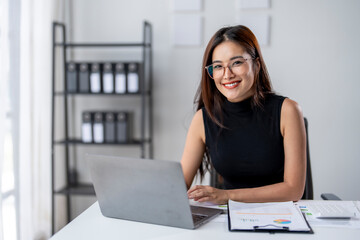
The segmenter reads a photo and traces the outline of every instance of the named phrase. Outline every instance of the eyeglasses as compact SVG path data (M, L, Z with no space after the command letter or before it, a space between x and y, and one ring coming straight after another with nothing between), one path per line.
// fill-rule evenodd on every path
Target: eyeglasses
M205 67L210 78L215 79L219 79L223 77L224 76L226 67L228 67L230 71L234 74L240 73L241 67L248 59L240 57L231 61L228 65L229 66L224 66L223 64L219 63L214 63Z

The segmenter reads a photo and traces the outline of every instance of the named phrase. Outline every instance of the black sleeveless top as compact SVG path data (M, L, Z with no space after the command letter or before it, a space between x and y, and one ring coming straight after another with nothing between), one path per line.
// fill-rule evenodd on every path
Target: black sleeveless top
M206 146L209 152L211 162L216 170L224 179L225 189L246 188L252 188L282 182L284 173L284 155L283 138L280 131L280 125L281 107L285 97L272 94L267 96L263 105L263 109L252 107L250 98L238 103L232 103L225 100L223 110L223 125L227 128L222 128L217 125L211 120L206 112L205 108L202 108L204 122L206 142Z

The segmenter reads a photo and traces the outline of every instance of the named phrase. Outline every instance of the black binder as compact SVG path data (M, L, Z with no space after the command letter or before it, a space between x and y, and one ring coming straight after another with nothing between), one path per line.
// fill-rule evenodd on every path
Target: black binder
M115 128L115 113L110 112L106 112L108 113L105 113L105 131L104 129L105 137L105 142L110 143L111 143L115 142L116 138L115 140L116 133Z
M89 67L87 63L81 63L79 69L79 92L84 93L88 93L90 89L90 84L89 71Z
M77 71L77 67L75 63L73 62L69 62L71 63L67 63L66 68L66 76L67 78L66 83L66 87L65 91L69 92L70 93L76 93L78 89Z
M129 141L129 135L128 118L128 113L126 112L119 112L117 115L117 120L116 129L117 135L116 133L117 142L121 143L125 143Z

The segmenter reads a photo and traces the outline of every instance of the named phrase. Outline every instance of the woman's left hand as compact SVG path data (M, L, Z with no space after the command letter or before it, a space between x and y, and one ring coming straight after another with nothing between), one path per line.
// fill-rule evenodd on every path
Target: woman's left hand
M210 186L198 185L196 185L189 189L187 193L188 193L188 198L200 202L210 202L216 204L227 204L229 198L227 190L218 189Z

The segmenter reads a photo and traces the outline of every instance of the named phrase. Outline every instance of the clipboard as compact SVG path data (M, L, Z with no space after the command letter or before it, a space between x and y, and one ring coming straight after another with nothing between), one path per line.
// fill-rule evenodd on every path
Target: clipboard
M293 202L258 203L242 203L229 200L228 205L228 227L229 231L234 232L239 231L258 232L281 233L297 233L312 234L314 233L311 227L307 221L303 213L295 206Z

